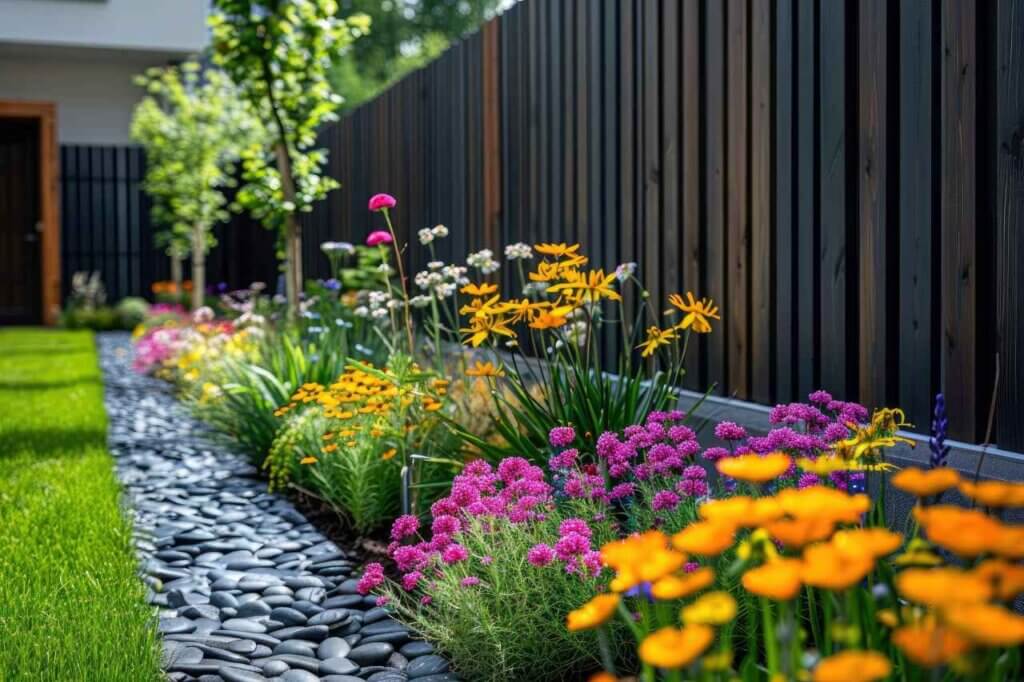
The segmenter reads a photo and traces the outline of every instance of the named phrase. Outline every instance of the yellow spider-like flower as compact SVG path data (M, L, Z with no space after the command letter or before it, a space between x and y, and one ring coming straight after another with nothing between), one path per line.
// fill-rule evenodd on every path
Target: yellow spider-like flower
M563 258L576 256L580 248L580 243L569 245L565 243L540 243L533 246L535 252L545 255L551 256L555 258Z
M687 292L687 297L685 301L679 294L672 294L667 298L670 304L686 315L675 327L682 330L691 329L697 333L708 333L712 330L709 319L719 320L718 307L713 305L712 299L704 298L697 300L691 292ZM675 311L667 311L671 313Z
M484 297L498 292L498 288L496 284L486 283L476 284L472 283L464 285L459 292L476 297Z
M491 362L483 362L477 361L473 367L469 368L465 372L467 376L476 377L500 377L505 376L505 372L501 368L496 366Z
M674 328L663 330L656 326L650 326L647 331L647 339L636 348L642 349L641 356L645 358L649 357L655 353L658 347L669 344L678 337Z
M461 332L468 335L467 341L474 347L478 347L492 336L497 335L514 338L516 333L509 328L506 318L500 315L482 317L474 317L470 319L468 328L461 328Z
M562 294L576 303L595 303L605 298L616 301L621 301L621 296L611 287L616 280L614 272L606 276L602 268L585 273L580 273L573 271L563 273L564 281L558 284L548 287L547 292Z
M525 298L518 300L511 300L503 303L500 308L502 312L509 315L509 324L515 324L523 321L530 322L535 320L545 311L551 308L551 303L546 301L535 302Z

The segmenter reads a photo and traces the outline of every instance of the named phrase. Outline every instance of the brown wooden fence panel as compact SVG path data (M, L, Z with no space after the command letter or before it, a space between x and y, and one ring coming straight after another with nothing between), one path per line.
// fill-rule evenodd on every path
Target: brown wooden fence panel
M330 170L344 186L308 218L310 237L360 240L381 221L364 209L369 194L386 190L398 196L397 227L410 240L409 263L418 268L428 259L415 241L415 230L441 221L453 230L438 256L461 261L468 249L498 248L513 241L582 241L596 268L636 261L660 312L666 293L690 290L716 299L724 315L714 334L692 345L685 386L696 389L718 381L720 394L768 403L798 399L819 386L842 398L906 407L911 419L926 429L935 392L945 391L955 437L976 442L984 438L998 350L1000 373L995 438L1001 447L1024 450L1024 322L1021 317L1024 246L1024 9L1021 0L976 3L969 0L824 2L817 0L526 0L323 133L332 155ZM310 246L308 273L323 273L327 262Z

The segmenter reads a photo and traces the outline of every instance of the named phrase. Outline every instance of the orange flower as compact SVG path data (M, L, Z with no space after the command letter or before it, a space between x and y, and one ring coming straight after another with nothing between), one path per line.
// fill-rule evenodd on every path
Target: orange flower
M318 461L316 457L311 456L307 456L300 459L300 464L306 465L315 463Z
M783 519L774 521L765 525L764 529L774 538L787 547L796 549L808 544L826 539L832 533L834 526L832 520L825 518L804 518L800 519Z
M610 673L605 671L600 671L602 672L595 673L588 678L588 682L617 682L618 678L614 675Z
M684 607L681 611L681 620L687 624L723 625L733 620L737 612L737 603L730 593L723 591L714 591L706 594L697 599L694 603Z
M658 530L651 530L644 533L630 536L624 539L608 543L601 548L602 562L616 571L616 577L610 582L610 588L616 592L622 592L644 582L654 582L680 569L686 559L685 555L668 548L668 537Z
M1000 529L992 548L992 552L1001 557L1013 559L1019 559L1024 558L1024 527L1003 525Z
M1014 647L1024 644L1024 616L1019 615L999 605L980 603L962 603L946 609L945 618L949 624L974 642L991 647Z
M552 256L558 258L575 256L580 248L580 244L569 245L565 243L542 243L534 245L534 250L540 254Z
M713 305L712 299L703 298L698 301L691 292L687 292L687 301L677 294L672 294L667 298L670 304L686 315L675 327L683 330L690 328L697 333L708 333L712 330L709 319L719 320L718 307Z
M714 639L714 630L708 625L688 625L681 629L670 627L661 628L644 639L639 646L638 652L642 661L652 666L665 669L677 669L686 667L705 651Z
M789 488L780 491L776 497L779 505L785 513L798 518L827 518L839 523L858 523L860 516L870 508L870 499L864 494L851 495L835 489L817 485L801 489Z
M960 483L959 488L964 495L975 500L984 507L1024 507L1024 484L992 480L979 482L964 481Z
M813 678L814 682L873 682L887 677L891 671L892 666L889 660L883 655L874 651L847 650L836 654L822 660L815 669Z
M806 547L803 553L803 567L801 578L806 584L829 590L844 590L861 581L874 567L874 557L852 556L839 550L834 544L826 543Z
M904 570L896 576L895 583L898 592L906 598L917 603L929 606L947 606L951 604L983 602L989 599L992 593L991 585L982 577L951 567L929 568L912 568Z
M501 377L506 374L500 367L496 367L491 361L486 362L476 361L474 366L466 369L465 374L472 377Z
M901 547L903 535L884 528L870 527L842 530L836 532L831 541L840 551L849 554L856 554L878 558L891 554Z
M943 467L927 470L916 467L909 467L895 474L891 479L892 485L919 498L934 496L954 487L961 481L958 471L947 467Z
M672 543L674 547L682 551L703 556L717 556L731 546L734 540L735 530L733 524L723 521L699 521L691 524L679 532L672 536Z
M689 596L711 585L714 580L714 573L712 569L707 567L702 567L691 573L680 575L668 575L661 578L652 584L651 591L652 596L660 600L668 600L677 599Z
M938 625L934 618L927 618L918 622L901 627L892 632L891 641L909 659L918 665L929 668L946 664L967 652L971 647L970 642L956 632L947 627Z
M990 559L982 562L973 570L974 574L987 581L992 587L995 598L1001 601L1011 601L1019 594L1024 593L1024 566L1013 564L1001 559Z
M570 612L567 616L567 627L569 631L579 631L597 628L611 618L619 603L619 596L614 594L599 594L577 609Z
M397 449L391 448L381 454L381 460L387 461L395 457L397 453Z
M751 569L745 572L742 577L742 585L750 593L779 601L790 600L798 594L801 587L802 562L796 559L790 559L786 558L766 563L756 568Z
M721 474L743 481L758 483L763 483L773 480L790 468L792 461L789 456L781 452L774 452L763 455L750 454L724 458L717 462L716 467Z
M951 505L936 505L925 508L916 507L913 511L915 517L924 529L929 541L963 557L974 557L987 552L1000 544L1003 528L1002 524L978 510L971 510Z

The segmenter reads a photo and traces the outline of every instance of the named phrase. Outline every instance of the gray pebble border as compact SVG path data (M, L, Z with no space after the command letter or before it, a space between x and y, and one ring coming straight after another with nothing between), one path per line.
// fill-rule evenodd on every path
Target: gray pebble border
M171 681L250 682L269 680L284 682L402 682L451 682L459 679L428 642L421 641L375 604L375 598L356 593L358 565L352 556L324 537L286 499L268 493L255 468L241 456L226 452L208 438L208 431L185 411L163 382L131 371L131 342L126 334L99 334L98 348L105 381L105 402L109 419L109 445L132 509L136 545L150 603L159 608L159 628L164 642L164 667Z

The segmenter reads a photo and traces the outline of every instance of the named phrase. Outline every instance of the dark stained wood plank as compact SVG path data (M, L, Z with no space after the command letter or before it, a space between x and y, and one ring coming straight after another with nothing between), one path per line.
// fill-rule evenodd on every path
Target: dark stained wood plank
M848 397L846 361L848 351L846 322L847 308L846 294L847 287L846 126L846 86L845 3L825 3L820 4L819 26L820 38L819 93L819 155L818 159L820 204L820 299L819 304L821 373L819 387L841 397Z
M1002 377L998 402L997 442L1001 448L1024 451L1024 421L1019 418L1024 412L1024 317L1021 310L1021 302L1024 298L1024 265L1021 261L1024 248L1024 128L1024 3L1019 0L999 0L996 11L997 97L996 128L997 133L996 208L996 309L998 348Z
M950 435L956 439L969 440L979 437L976 407L978 379L976 351L977 333L977 256L975 226L976 176L976 28L975 3L965 0L941 0L941 54L940 77L942 169L940 177L941 212L941 325L942 331L941 382L950 416Z
M720 303L724 321L728 319L730 302L726 291L726 254L725 249L726 229L725 146L725 27L724 4L714 2L706 4L705 13L705 133L704 191L706 195L705 295ZM715 333L702 337L702 349L707 351L707 381L718 383L718 393L725 393L728 378L726 371L727 346L729 327L727 322Z
M527 26L529 71L528 88L530 105L529 110L529 166L530 170L529 191L527 198L529 209L529 228L525 239L531 243L536 243L541 240L542 200L541 195L541 188L546 182L546 164L542 153L547 144L547 134L542 130L541 119L545 99L543 85L541 79L545 42L541 34L542 23L540 13L540 4L529 2L525 4L528 14Z
M795 75L794 26L795 17L792 0L778 0L775 15L775 117L775 156L774 160L775 232L773 241L774 347L773 397L776 402L788 402L795 397L794 337L795 333L793 261L794 241L794 170L795 162L793 145L795 120L793 112L794 79Z
M660 25L661 64L660 68L661 110L661 217L663 228L658 235L650 238L660 241L659 248L661 263L661 287L658 298L654 302L655 310L660 313L668 307L665 297L669 294L679 292L680 280L681 217L680 204L682 193L680 174L680 75L679 59L680 51L680 5L673 0L662 3Z
M624 133L620 127L619 93L621 78L620 61L619 0L604 0L601 6L601 71L603 75L598 81L602 83L601 104L602 119L600 140L603 152L601 166L601 219L602 249L604 261L610 265L616 265L623 261L619 246L620 196L621 185L619 155L622 144L620 140ZM617 357L621 349L617 334L609 344L609 358Z
M859 48L860 81L859 136L860 239L859 243L860 321L859 350L859 400L870 408L884 405L887 374L886 358L887 259L887 217L886 210L888 175L886 164L886 150L888 142L886 111L887 102L886 93L888 72L886 42L887 28L886 3L882 0L866 0L860 5Z
M636 203L635 171L636 155L636 103L635 90L637 73L635 27L636 17L632 1L619 4L619 105L618 112L620 124L619 133L619 174L618 187L620 215L617 238L619 245L620 260L624 263L637 261L633 238L638 226L635 213ZM627 289L624 298L624 307L629 320L633 320L635 302L631 289Z
M641 0L642 15L642 98L639 104L642 108L643 125L641 178L642 206L641 230L636 233L641 242L636 246L643 259L641 268L642 280L650 295L651 319L660 324L662 305L660 235L664 229L661 219L661 164L662 142L660 134L660 21L658 0Z
M899 271L899 384L898 403L919 430L928 430L934 390L932 383L933 363L937 349L933 332L933 288L935 284L932 266L934 220L933 211L933 175L937 170L932 155L933 112L932 97L933 12L931 3L902 0L900 7L899 73L900 93L899 146L900 150L899 237L900 266Z
M501 176L502 163L500 137L501 130L499 88L499 71L500 37L498 22L490 22L482 28L483 71L482 75L483 103L483 157L481 161L483 168L484 197L483 204L483 227L485 234L485 244L491 249L500 249L500 222L502 209L501 196L502 181Z
M566 189L575 193L575 212L573 216L573 222L575 230L575 241L582 242L592 254L593 242L589 233L590 217L589 190L589 150L588 135L590 131L589 118L594 115L589 98L591 85L588 74L588 43L591 37L588 26L590 14L593 10L591 3L580 0L574 4L573 23L569 24L574 35L573 52L573 79L575 86L574 98L575 102L574 137L572 145L567 156L567 168L572 166L575 186ZM600 261L595 261L593 266L600 267Z
M681 218L680 261L682 269L682 292L691 291L697 296L705 295L702 284L701 251L703 223L701 213L701 150L700 145L701 123L701 28L699 0L684 0L681 4L681 40L680 91L682 98L680 118L681 172ZM692 344L685 359L686 378L683 385L692 390L698 390L707 384L701 373L701 348L699 344Z
M772 5L766 2L754 2L751 6L751 101L750 146L751 207L750 226L751 236L750 265L751 279L750 367L751 373L750 398L763 404L771 401L772 274L772 163L771 151L772 129Z
M820 360L815 335L818 322L815 297L816 291L815 266L818 259L816 233L818 217L815 213L815 199L817 191L816 162L817 131L815 125L815 110L817 106L817 84L815 80L815 2L798 2L796 6L797 21L796 28L796 112L797 127L794 141L796 146L796 175L797 187L794 206L796 214L796 276L795 287L797 319L796 334L796 388L799 398L804 399L808 393L816 388Z
M726 336L727 342L728 393L741 399L750 397L750 255L749 190L748 183L749 161L748 151L749 135L749 78L748 67L750 27L747 0L729 0L727 7L727 105L727 138L726 279L727 292L724 313L727 326Z

